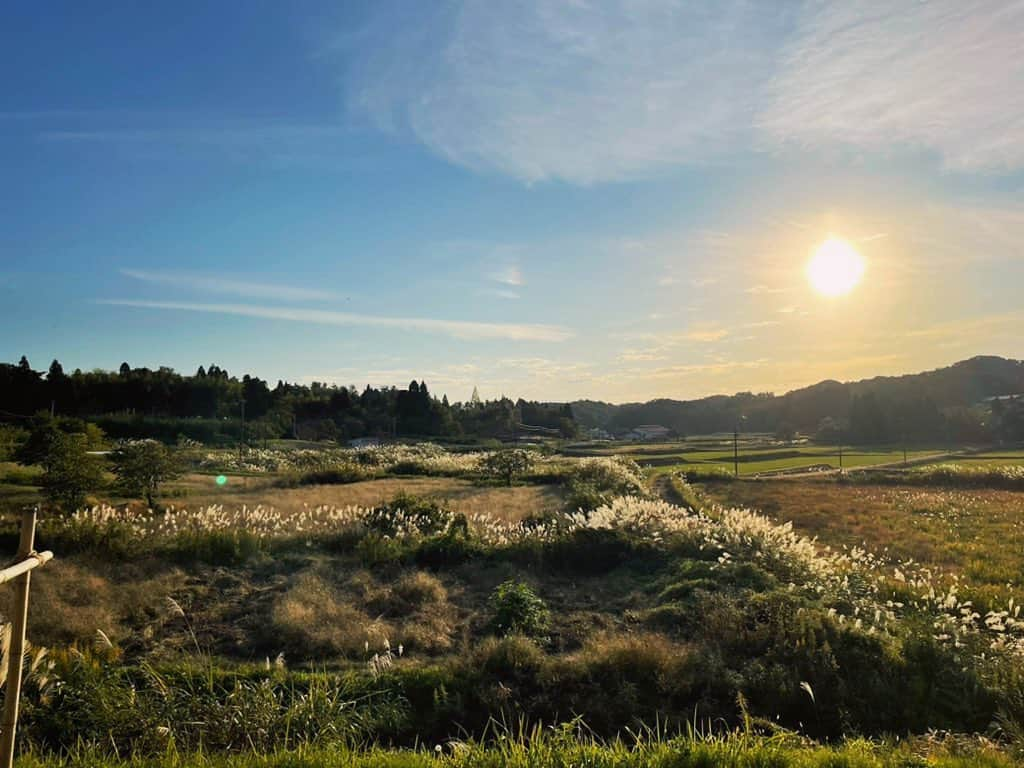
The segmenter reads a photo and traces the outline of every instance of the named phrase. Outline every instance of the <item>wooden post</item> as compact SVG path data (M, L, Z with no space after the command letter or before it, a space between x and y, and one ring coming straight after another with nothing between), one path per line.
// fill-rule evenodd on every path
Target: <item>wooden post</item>
M8 653L8 668L0 735L0 768L12 768L14 755L15 735L23 673L24 651L26 637L31 571L28 570L17 578L12 623L11 637ZM26 509L22 517L19 547L15 561L22 562L34 553L34 541L37 513L35 509Z

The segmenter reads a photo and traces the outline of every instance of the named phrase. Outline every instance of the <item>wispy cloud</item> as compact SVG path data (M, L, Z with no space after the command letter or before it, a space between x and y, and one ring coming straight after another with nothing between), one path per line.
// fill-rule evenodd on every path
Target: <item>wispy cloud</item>
M772 287L761 284L750 286L744 292L752 295L763 295L783 293L786 289L776 287Z
M518 287L524 285L525 283L521 270L517 265L507 265L495 271L489 276L491 280L505 285Z
M486 288L480 291L481 295L492 296L498 298L509 300L517 300L521 298L521 296L518 292L506 289L496 289Z
M389 328L442 334L461 339L502 339L520 341L561 342L575 335L568 329L558 326L534 324L496 323L446 320L430 318L392 317L290 307L272 307L241 304L217 304L188 302L105 299L96 302L105 305L231 315L246 317L339 326L363 326Z
M753 3L742 0L696 3L685 0L576 2L533 0L498 4L457 0L444 4L421 4L412 12L404 5L398 34L393 23L361 51L348 88L349 106L387 130L406 131L439 155L466 167L504 173L528 182L555 179L584 184L649 175L675 165L719 163L728 152L786 147L851 145L872 150L897 148L936 151L950 167L965 169L1010 169L1024 167L1024 4L1019 0L932 0L925 2L815 0L811 2Z
M122 269L120 274L149 283L175 286L197 291L243 296L249 298L289 301L303 301L336 300L338 295L327 291L275 284L244 281L201 273L139 270L135 269Z
M871 0L859 2L810 2L781 56L780 69L768 91L767 106L759 116L758 125L772 141L813 146L839 142L871 150L895 147L923 148L938 153L949 167L972 170L1020 168L1024 163L1024 1L996 2L989 0L932 0L928 2L898 2Z
M618 357L619 362L643 362L662 361L668 359L663 348L654 348L650 349L625 350Z
M729 147L746 144L759 91L771 74L771 55L789 14L774 5L731 0L709 3L674 2L644 3L616 0L602 4L536 0L532 2L419 4L424 16L404 22L364 53L349 88L350 105L388 129L407 130L438 154L466 167L499 171L529 182L556 178L583 184L659 172L667 165L707 160Z
M676 335L672 338L681 340L705 343L715 342L723 339L729 335L729 331L720 327L700 327L691 329L681 334Z

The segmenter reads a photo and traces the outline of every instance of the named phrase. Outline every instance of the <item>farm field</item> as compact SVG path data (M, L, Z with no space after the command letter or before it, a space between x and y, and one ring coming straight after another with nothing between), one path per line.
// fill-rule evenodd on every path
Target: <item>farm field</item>
M1023 546L1020 491L911 486L818 478L710 482L681 487L696 511L654 499L649 482L681 482L670 466L646 473L629 458L543 456L507 486L481 474L486 453L454 454L429 446L392 446L366 451L214 451L193 459L203 466L163 486L164 513L100 489L94 495L107 505L70 517L46 516L38 540L59 558L34 576L29 638L50 660L27 691L25 733L41 756L72 747L62 723L74 717L76 748L100 765L111 750L156 758L167 753L169 738L183 750L230 754L242 742L266 755L325 739L340 750L368 741L382 744L373 764L419 760L415 745L460 743L465 766L503 759L486 736L497 723L559 723L579 717L595 738L587 759L677 765L688 755L717 754L778 765L808 765L838 754L807 742L846 735L924 734L930 727L978 734L1002 717L1017 718L1015 660L1024 653L1024 622L1018 622ZM896 748L864 742L854 764L887 765L908 753L952 760L945 742L913 739ZM653 723L685 735L696 714L709 724L706 738L689 736L628 751L614 739ZM522 765L581 759L579 735L542 755L529 752L537 737L516 747ZM959 753L1000 766L1008 753L966 736ZM8 486L35 494L35 471L6 464ZM115 716L121 705L96 708L97 698L132 703L132 719ZM782 730L781 740L749 727L748 716ZM307 471L337 475L335 483L306 484ZM938 675L946 689L937 699L927 683ZM14 534L9 522L1 535L11 549ZM239 724L265 722L255 735Z
M792 522L797 531L834 547L860 547L901 560L911 560L940 572L958 576L973 595L987 601L1010 590L1021 599L1024 591L1024 491L943 488L863 483L839 483L825 479L776 479L772 480L706 484L703 488L708 498L721 505L755 508L778 522Z
M799 448L740 450L738 464L740 476L752 476L768 472L791 471L821 467L835 469L839 468L838 451L833 447L808 446ZM679 471L712 472L719 471L732 473L734 468L732 451L720 451L669 453L653 456L634 456L640 465L656 474ZM904 456L903 451L881 448L850 447L843 450L842 467L851 469L883 465L902 464ZM925 449L907 450L907 461L916 463L932 457L947 456L945 449Z

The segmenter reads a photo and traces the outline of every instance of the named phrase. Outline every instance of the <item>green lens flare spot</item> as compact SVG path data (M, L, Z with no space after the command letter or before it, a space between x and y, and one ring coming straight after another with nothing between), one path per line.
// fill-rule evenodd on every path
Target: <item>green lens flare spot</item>
M218 475L215 481L217 485L222 486L226 484L228 479L225 475Z

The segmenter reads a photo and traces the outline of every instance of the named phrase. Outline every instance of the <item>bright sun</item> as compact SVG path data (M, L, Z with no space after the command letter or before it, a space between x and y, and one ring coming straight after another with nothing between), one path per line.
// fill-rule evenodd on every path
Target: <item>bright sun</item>
M807 266L807 276L810 283L817 292L827 297L838 297L849 293L858 285L865 271L865 262L862 256L845 240L830 237L817 248Z

